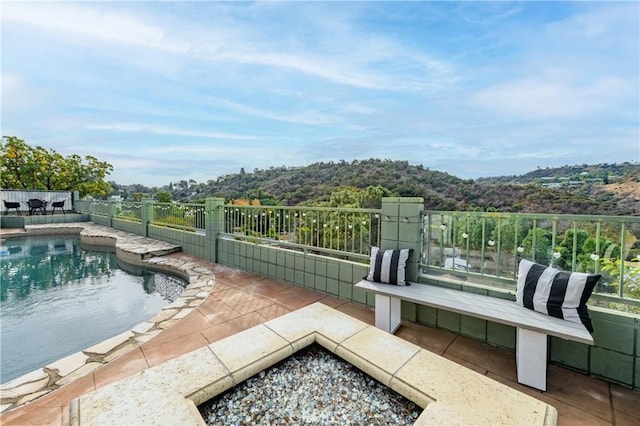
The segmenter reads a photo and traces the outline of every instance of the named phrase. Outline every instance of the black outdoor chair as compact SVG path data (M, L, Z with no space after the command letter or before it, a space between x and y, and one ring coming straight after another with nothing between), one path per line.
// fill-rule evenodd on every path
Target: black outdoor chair
M27 203L29 207L29 215L32 215L37 214L38 210L39 211L44 215L46 215L46 206L45 202L39 199L30 199Z
M63 214L66 214L64 208L65 199L61 201L55 201L51 203L52 209L51 214L53 215L55 211L56 208L60 208L62 210Z
M11 202L3 200L4 206L5 206L5 210L4 212L5 216L8 215L9 209L15 209L18 215L21 215L20 208L20 203L18 202Z

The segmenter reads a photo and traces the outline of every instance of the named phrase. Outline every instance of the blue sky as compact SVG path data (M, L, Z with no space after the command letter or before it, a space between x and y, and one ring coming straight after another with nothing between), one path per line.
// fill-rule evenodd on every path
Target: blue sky
M2 2L1 132L65 154L92 155L115 166L108 180L157 186L188 179L204 182L226 174L274 166L302 166L315 162L374 158L402 160L465 178L520 174L542 167L609 162L640 162L640 2L70 2L6 2Z

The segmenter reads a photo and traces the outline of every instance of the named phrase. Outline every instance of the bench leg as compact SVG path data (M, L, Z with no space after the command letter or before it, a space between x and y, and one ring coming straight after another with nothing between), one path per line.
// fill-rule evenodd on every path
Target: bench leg
M520 328L517 328L516 357L518 382L535 388L546 392L547 362L547 336L546 334Z
M385 331L394 334L400 325L401 317L401 300L393 297L377 294L375 296L375 326Z

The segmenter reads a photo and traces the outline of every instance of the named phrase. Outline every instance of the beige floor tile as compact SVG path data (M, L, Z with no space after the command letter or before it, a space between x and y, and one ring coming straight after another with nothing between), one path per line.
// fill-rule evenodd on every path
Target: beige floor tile
M4 426L41 425L63 426L63 406L56 406L54 407L41 407L37 409L29 410L21 410L17 416L13 417L0 417L0 423Z
M556 408L558 412L558 426L584 426L591 425L595 426L604 425L612 425L611 421L609 421L594 415L584 410L584 407L577 407L570 405L551 397L547 396L545 392L542 392L524 385L519 384L490 372L486 375L491 378L513 388L549 404Z
M220 300L207 300L206 304L203 303L197 310L213 325L222 323L242 315L237 311L228 305Z
M80 378L42 397L27 405L26 407L30 406L38 409L42 407L58 407L69 404L72 400L81 395L96 389L95 382L93 373Z
M485 375L489 372L484 367L473 364L449 354L444 354L443 357L452 361L464 367L474 371L482 375Z
M141 345L145 348L149 348L158 345L164 344L167 342L172 341L180 337L191 334L196 333L201 330L209 327L213 324L197 309L178 321L172 326Z
M546 396L554 398L575 407L581 407L586 411L601 418L611 420L611 410L609 390L609 384L603 381L563 368L553 365L549 365L547 375L547 387Z
M360 320L370 325L375 325L375 311L371 308L361 305L353 303L346 303L335 308L337 310Z
M200 332L203 337L210 343L212 343L237 333L237 332L241 331L240 326L237 322L231 320L226 322L214 325L207 329Z
M640 425L640 391L630 390L617 385L610 385L613 407L617 411L622 412L637 419L639 419L637 424Z
M332 296L328 295L324 295L326 296L319 300L319 302L334 309L346 303L348 303L348 301Z
M149 348L142 348L143 353L146 360L151 367L197 349L210 343L199 333L191 333Z
M215 294L221 291L227 290L233 288L235 288L236 287L228 284L225 284L222 280L218 280L216 277L216 281L210 293L215 298Z
M252 312L245 315L239 317L233 320L239 325L241 331L262 323L266 320L256 312Z
M255 312L257 313L267 321L278 317L290 312L290 311L282 306L277 304L278 303L274 303Z
M276 294L285 291L295 288L295 286L267 278L263 280L250 282L244 285L239 285L239 287L246 291L248 291L267 297L271 297Z
M414 323L407 321L402 321L400 328L395 333L396 336L409 341L428 350L437 354L442 355L455 339L457 335L446 330Z
M272 300L261 297L258 297L247 302L235 305L233 308L241 314L243 315L248 313L257 311L264 308L274 304Z
M13 411L3 414L0 418L0 424L4 426L15 425L28 425L32 424L41 425L64 425L68 424L68 416L65 412L68 408L70 401L83 394L95 390L93 374L89 374L42 397Z
M222 309L230 307L225 302L218 298L213 294L208 297L202 302L198 305L197 310L201 312L204 316L211 313L214 313Z
M271 299L291 310L295 310L308 305L322 299L324 295L305 289L299 287L295 287L288 290L274 294L270 299Z
M174 334L185 335L199 331L199 330L207 328L212 325L206 316L196 309L188 314L187 316L179 320L175 325L171 327L168 331Z
M194 311L181 320L176 325L120 358L86 376L79 379L12 412L0 415L0 425L52 424L68 424L68 405L75 397L154 365L218 340L317 301L373 325L375 312L370 308L259 275L211 263L182 254L172 254L171 257L197 263L216 272L216 282L213 293ZM514 353L444 330L404 321L395 335L451 360L552 405L558 409L559 415L558 425L613 425L640 425L640 393L614 385L556 366L549 366L549 391L544 393L516 382ZM611 390L612 409L608 396L609 386ZM264 304L265 297L276 303Z
M140 347L134 349L130 352L102 367L93 372L96 388L99 388L108 384L130 376L149 367L149 365L146 360Z
M261 296L254 293L247 292L238 288L234 288L226 290L216 293L216 297L221 300L228 305L233 307L237 305L245 303L257 298Z
M447 349L445 353L459 358L472 364L480 366L496 374L506 378L512 381L516 381L517 377L516 373L515 354L512 352L491 346L485 343L462 336L457 336L453 342Z

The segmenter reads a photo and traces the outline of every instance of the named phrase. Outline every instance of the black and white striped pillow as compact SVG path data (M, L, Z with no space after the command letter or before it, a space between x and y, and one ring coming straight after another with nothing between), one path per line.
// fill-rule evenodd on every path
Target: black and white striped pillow
M563 271L542 265L524 259L520 261L517 282L516 303L529 309L577 323L581 323L592 333L593 328L586 303L601 275Z
M403 286L409 284L406 278L406 264L414 249L382 250L375 246L371 247L370 268L369 272L365 279L371 281Z

